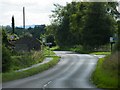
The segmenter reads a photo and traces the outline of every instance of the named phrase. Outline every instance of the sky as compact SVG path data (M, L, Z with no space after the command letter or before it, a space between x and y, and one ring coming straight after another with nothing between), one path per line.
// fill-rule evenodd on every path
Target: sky
M25 8L25 15L26 25L35 25L46 24L46 25L50 24L50 20L49 16L53 13L51 11L55 9L53 8L55 8L53 4L57 4L57 3L64 6L66 5L66 2L69 3L73 1L74 0L0 0L0 25L6 26L7 25L11 25L11 19L14 14L15 24L15 26L22 26L23 24L23 13L22 11L24 6ZM81 0L84 1L90 1L88 0ZM97 1L95 0L94 0L92 1ZM100 0L96 0L98 1ZM104 1L106 0L102 0Z
M11 19L14 14L15 24L15 26L22 26L23 22L23 11L22 13L23 7L25 7L25 11L26 15L25 13L26 20L25 18L26 22L26 25L30 25L37 24L35 25L46 24L50 24L50 20L49 15L53 14L52 13L51 10L55 10L53 9L55 8L53 4L55 3L55 4L57 3L61 5L66 5L66 2L70 2L73 0L0 0L0 25L11 25Z

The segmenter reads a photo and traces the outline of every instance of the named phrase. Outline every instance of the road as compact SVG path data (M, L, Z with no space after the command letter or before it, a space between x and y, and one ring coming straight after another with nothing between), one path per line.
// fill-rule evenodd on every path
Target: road
M91 83L90 78L91 74L95 68L98 58L96 56L85 54L76 54L72 52L64 51L56 51L55 53L59 56L61 56L61 58L58 64L52 68L50 68L50 69L38 74L22 79L12 81L5 83L2 84L3 88L43 88L41 89L50 88L95 88L95 86Z

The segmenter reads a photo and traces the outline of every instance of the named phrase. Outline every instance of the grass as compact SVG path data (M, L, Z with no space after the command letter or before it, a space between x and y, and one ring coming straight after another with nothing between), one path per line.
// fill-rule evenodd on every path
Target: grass
M51 50L58 51L72 51L78 53L83 53L81 54L89 53L89 51L84 49L82 45L76 45L74 46L66 46L62 47L56 46L51 48Z
M16 70L28 67L34 64L35 64L39 63L43 61L45 57L41 51L32 51L30 52L21 52L20 54L20 52L16 54L15 53L12 57L11 55L12 61L11 69L12 71Z
M91 52L90 54L102 55L110 55L112 53L110 52Z
M45 47L42 53L42 51L37 51L23 52L17 52L17 54L14 54L11 56L12 60L11 71L17 70L28 67L34 64L41 63L44 59L45 57L54 56L55 54L55 53L51 51L48 47Z
M51 51L59 50L59 46L52 46L54 47L50 48Z
M45 48L44 49L44 55L47 56L54 56L55 54L51 48L47 47Z
M117 52L111 55L108 55L107 57L99 59L98 63L95 70L92 75L92 77L91 77L94 84L99 88L107 88L111 89L114 88L118 88L119 83L118 82L119 77L120 78L119 76L118 65L119 67L118 63L119 65L118 61L118 57L120 53Z
M58 63L59 59L59 57L57 56L52 56L53 60L52 60L49 62L34 68L32 68L28 70L20 72L13 72L3 73L2 76L2 81L4 82L14 80L23 78L34 75L35 74L42 72L52 67Z
M52 47L51 50L55 50L56 52L56 50L61 51L65 50L66 51L72 51L77 53L86 54L90 54L103 55L110 55L112 53L108 51L100 51L92 52L94 51L90 52L92 51L86 49L81 45L74 45L76 46L63 47L60 48L59 46Z
M17 54L16 56L12 56L12 58L13 66L10 68L15 69L8 72L2 73L2 81L5 82L18 79L23 78L39 73L44 71L52 67L57 64L57 61L58 63L60 57L56 56L54 52L53 52L47 48L45 47L43 51L42 52L38 51L30 52L26 53L22 53L21 55L21 53L17 53ZM35 64L39 63L43 61L45 57L50 57L54 59L49 62L44 64L37 67L31 68L31 69L19 72L15 72L16 69L19 69L28 67L34 64Z

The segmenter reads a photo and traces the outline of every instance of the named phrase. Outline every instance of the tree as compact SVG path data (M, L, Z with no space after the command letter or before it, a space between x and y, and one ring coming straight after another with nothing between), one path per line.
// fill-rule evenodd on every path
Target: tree
M55 46L56 44L55 43L54 36L52 35L47 35L46 38L46 42L48 43L52 43L51 47L52 46Z
M120 21L118 21L118 41L117 46L117 50L120 51Z
M6 72L10 70L12 60L11 62L11 58L10 55L11 53L9 49L9 45L10 45L8 41L7 36L5 32L5 30L3 30L2 33L2 72Z
M88 5L87 4L89 3L73 2L71 3L69 3L65 6L64 7L59 5L55 5L56 7L55 11L53 11L54 14L52 15L54 19L53 22L58 24L55 25L57 26L57 30L55 30L56 33L55 34L56 38L55 38L58 45L61 46L72 46L78 44L82 43L81 42L81 33L84 23L84 21L85 11Z
M14 16L12 16L12 28L13 32L12 33L16 32L15 31L15 25L14 20Z
M92 2L89 6L89 10L88 10L86 19L83 31L82 32L82 37L83 45L86 47L97 48L102 45L104 45L108 43L109 43L109 37L112 36L113 33L115 28L114 25L115 27L115 20L107 13L106 8L107 10L106 3L94 2L93 4Z
M117 22L118 26L118 30L117 35L118 33L118 38L115 46L115 50L113 51L120 51L120 20L118 21Z
M100 3L94 2L95 3L83 2L72 2L70 3L69 3L65 6L61 6L57 4L55 10L53 11L52 18L53 18L52 21L53 21L51 25L55 24L55 28L51 27L53 26L49 27L50 28L54 30L51 32L55 32L55 39L57 43L60 47L66 46L83 45L85 46L83 47L88 47L97 48L102 45L109 43L109 37L112 36L115 31L115 25L116 23L114 18L115 18L113 14L110 13L116 9L113 7L117 5L113 3L106 3L98 2Z
M10 45L8 41L6 33L4 29L2 31L2 44L6 45L4 46L7 47Z
M111 15L117 19L118 18L120 18L120 14L117 9L116 7L120 5L119 4L118 2L108 2L108 7L107 5L108 9L107 9L109 13L110 11L110 15Z
M52 12L55 13L51 16L54 18L53 23L55 23L54 26L58 26L54 29L56 29L55 36L56 41L58 45L62 47L63 46L65 46L69 44L68 41L69 36L70 38L69 27L69 20L68 16L69 17L67 12L66 14L66 10L65 7L61 6L58 4L54 4L55 8L56 7L54 11Z

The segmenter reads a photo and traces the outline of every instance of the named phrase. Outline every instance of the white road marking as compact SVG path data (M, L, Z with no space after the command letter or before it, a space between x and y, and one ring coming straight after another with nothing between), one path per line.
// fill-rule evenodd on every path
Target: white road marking
M53 81L48 81L47 83L43 85L43 90L45 90L45 89L47 86L48 85Z

